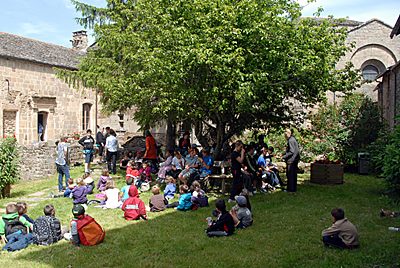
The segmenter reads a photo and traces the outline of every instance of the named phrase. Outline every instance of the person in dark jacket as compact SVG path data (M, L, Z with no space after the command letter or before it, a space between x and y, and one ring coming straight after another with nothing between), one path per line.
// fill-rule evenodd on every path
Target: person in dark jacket
M90 164L93 160L94 147L95 141L93 137L91 136L92 132L89 128L87 131L87 132L86 136L82 137L78 142L79 144L83 146L83 150L85 157L85 174L86 172L90 173Z
M100 160L103 161L103 155L105 143L106 140L100 128L101 127L97 125L97 130L98 128L96 135L96 145L98 146L99 152Z
M297 172L299 160L300 160L299 147L297 140L293 137L293 131L289 129L286 129L284 133L285 136L287 140L287 146L285 155L282 158L286 163L287 189L288 192L296 192L297 188Z
M220 236L228 236L233 234L235 230L235 226L234 221L231 215L226 209L226 205L224 200L220 199L216 201L216 212L218 213L218 217L216 221L211 221L211 218L207 218L209 225L207 229L206 228L206 232L209 237Z

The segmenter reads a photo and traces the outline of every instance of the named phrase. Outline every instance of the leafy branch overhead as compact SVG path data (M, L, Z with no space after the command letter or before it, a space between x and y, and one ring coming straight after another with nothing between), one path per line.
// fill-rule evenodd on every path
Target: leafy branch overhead
M345 45L346 29L334 26L338 22L332 19L320 20L301 18L301 7L296 1L268 0L264 1L252 0L182 0L126 1L108 0L107 8L98 8L73 0L77 10L82 11L82 18L77 20L85 26L93 27L97 42L95 48L89 51L80 64L78 71L59 72L60 76L69 81L78 80L90 87L97 87L101 93L101 100L106 110L114 111L136 107L135 118L142 124L150 124L167 119L175 122L190 119L195 123L208 122L215 130L217 143L223 142L247 128L276 126L294 119L293 104L301 103L305 108L325 99L326 90L345 91L352 89L359 76L348 66L343 70L335 70L338 60L349 48Z

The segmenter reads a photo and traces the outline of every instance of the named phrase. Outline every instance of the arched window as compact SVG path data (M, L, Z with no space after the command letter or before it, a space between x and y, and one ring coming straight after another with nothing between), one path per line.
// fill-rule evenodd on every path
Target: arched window
M369 81L374 81L377 77L379 75L379 71L378 68L373 65L366 65L362 70L362 75L364 79L364 80Z
M84 105L83 103L82 125L82 130L86 130L90 128L90 118L91 104L85 103Z

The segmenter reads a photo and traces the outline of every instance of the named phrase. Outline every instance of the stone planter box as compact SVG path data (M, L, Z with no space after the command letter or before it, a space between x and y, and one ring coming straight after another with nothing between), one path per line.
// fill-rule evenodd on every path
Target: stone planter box
M343 184L344 168L343 164L328 164L316 163L312 163L311 166L311 170L310 181L311 183L322 184Z

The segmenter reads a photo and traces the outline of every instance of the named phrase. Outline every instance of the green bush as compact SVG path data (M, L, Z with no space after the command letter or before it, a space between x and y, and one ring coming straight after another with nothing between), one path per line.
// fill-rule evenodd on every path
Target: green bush
M391 134L389 138L388 143L385 148L384 152L383 163L383 175L388 184L389 188L398 194L400 194L400 155L399 151L400 145L400 126L397 126Z
M14 137L6 137L0 140L0 189L4 189L7 185L15 183L19 178L18 166L19 162L19 157L18 153L17 142Z

